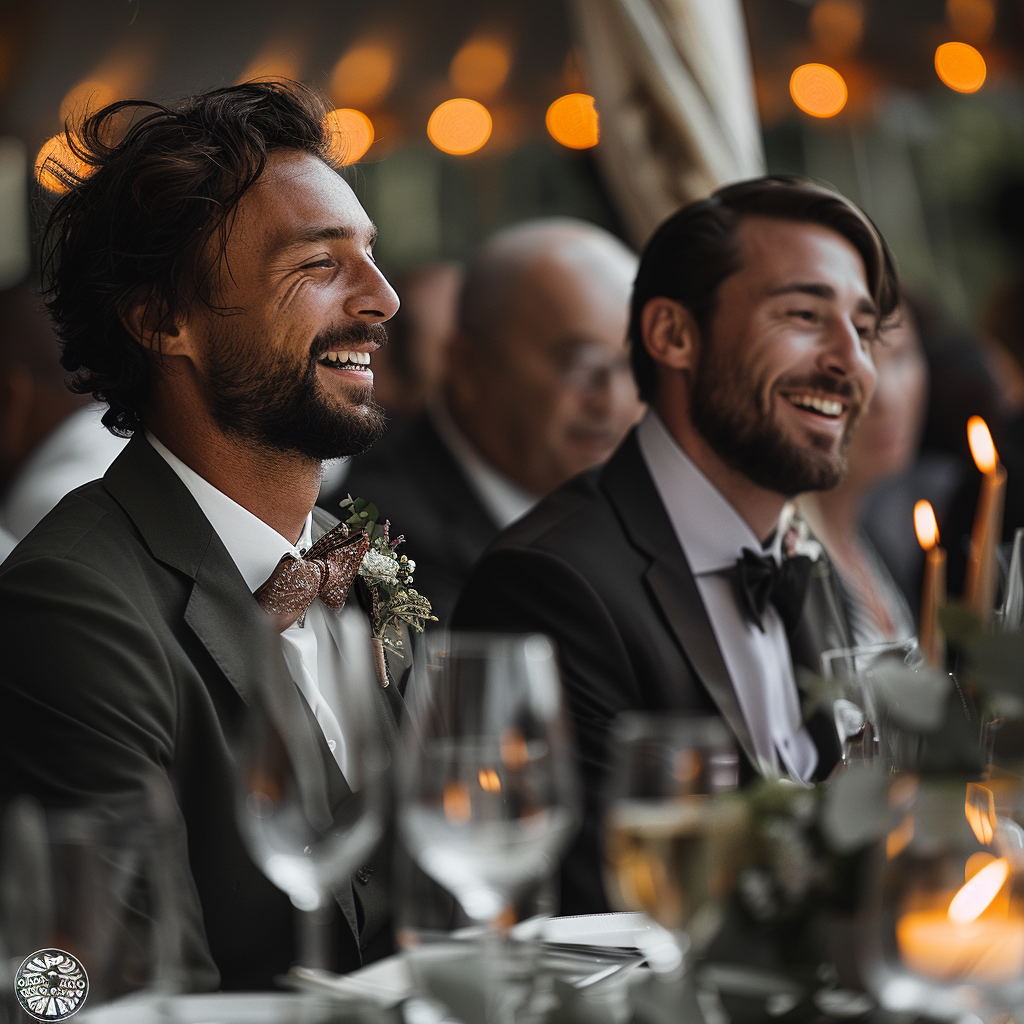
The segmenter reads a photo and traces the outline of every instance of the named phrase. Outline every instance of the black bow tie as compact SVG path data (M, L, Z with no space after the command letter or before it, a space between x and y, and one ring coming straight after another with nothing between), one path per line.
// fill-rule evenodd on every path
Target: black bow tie
M785 557L780 565L772 558L744 547L741 559L737 560L733 574L741 606L755 623L764 631L763 617L769 602L773 603L779 612L788 634L793 631L801 618L813 562L808 556Z

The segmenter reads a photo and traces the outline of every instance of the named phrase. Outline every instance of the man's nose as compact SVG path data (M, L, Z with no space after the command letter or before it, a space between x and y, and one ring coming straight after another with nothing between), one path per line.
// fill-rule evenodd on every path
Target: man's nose
M388 320L395 315L400 305L400 301L395 291L374 263L367 259L363 266L358 282L345 301L345 311L348 316L368 322L377 323Z
M873 388L876 377L876 373L869 344L861 335L857 327L848 317L836 317L829 330L826 342L821 351L819 361L822 369L831 374L842 377L858 377L867 393Z

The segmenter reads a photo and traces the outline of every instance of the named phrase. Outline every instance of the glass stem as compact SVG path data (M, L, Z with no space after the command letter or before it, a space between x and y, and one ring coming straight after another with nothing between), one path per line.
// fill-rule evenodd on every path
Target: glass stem
M331 923L333 919L334 909L331 901L313 911L297 910L298 963L304 967L321 970L329 970L332 964L331 935Z

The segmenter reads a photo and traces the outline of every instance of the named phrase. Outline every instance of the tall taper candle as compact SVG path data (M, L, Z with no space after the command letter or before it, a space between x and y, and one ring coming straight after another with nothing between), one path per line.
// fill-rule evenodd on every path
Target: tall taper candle
M938 622L938 611L946 602L946 551L938 545L939 536L936 519L931 504L926 500L916 502L914 509L915 530L918 541L927 553L921 595L919 642L923 655L930 666L941 669L945 660L945 638Z
M983 476L973 527L962 602L976 613L985 628L989 625L993 609L997 576L996 549L1001 540L1007 473L1000 463L988 428L983 419L974 415L968 422L968 434L972 455Z

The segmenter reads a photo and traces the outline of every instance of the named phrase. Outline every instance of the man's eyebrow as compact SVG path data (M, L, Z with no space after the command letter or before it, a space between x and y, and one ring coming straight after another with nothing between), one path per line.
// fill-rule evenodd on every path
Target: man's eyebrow
M326 241L348 240L356 237L357 232L350 228L343 226L330 225L332 226L316 227L307 229L290 238L283 240L279 248L284 249L297 245ZM371 225L368 234L368 242L371 247L376 240L378 231L375 225Z
M836 300L836 290L829 285L821 283L792 282L774 289L768 294L772 297L791 293L806 294L828 300ZM874 316L877 315L876 305L870 298L862 297L858 302L856 312Z

